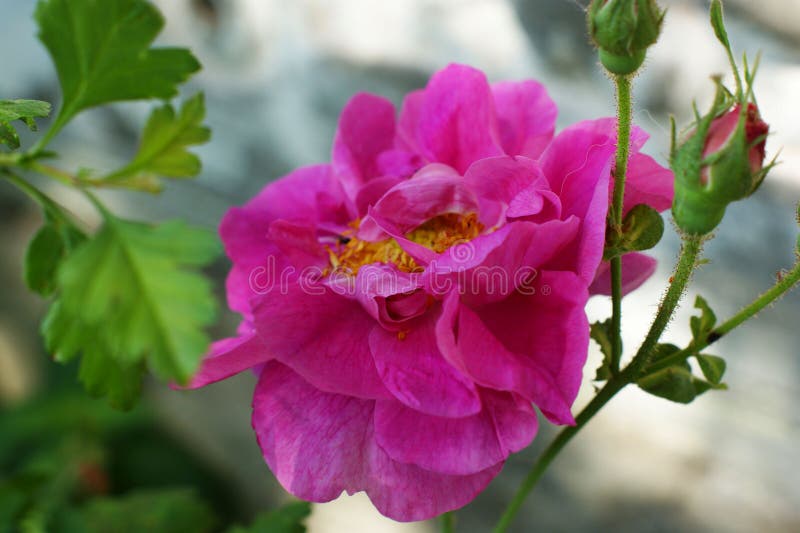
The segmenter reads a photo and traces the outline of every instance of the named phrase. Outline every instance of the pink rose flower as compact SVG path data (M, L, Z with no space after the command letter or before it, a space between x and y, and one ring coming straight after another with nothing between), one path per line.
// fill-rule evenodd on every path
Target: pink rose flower
M233 266L227 282L229 306L243 316L238 337L216 342L192 385L196 388L251 368L260 377L254 394L252 424L266 461L286 490L307 501L326 502L346 493L365 491L382 514L400 521L423 520L469 503L498 473L509 455L529 445L538 430L534 405L554 424L574 424L570 409L579 388L589 340L589 325L584 310L590 291L603 292L603 276L595 279L602 256L615 138L613 118L579 123L553 138L556 107L542 86L532 81L489 85L481 71L454 64L434 75L425 89L407 95L397 121L392 103L370 93L355 95L343 110L333 148L332 163L301 168L270 184L244 207L231 209L222 222L221 234ZM648 136L636 129L626 209L643 202L665 210L671 203L672 174L638 151ZM637 254L626 262L626 288L633 288L652 272L652 262Z

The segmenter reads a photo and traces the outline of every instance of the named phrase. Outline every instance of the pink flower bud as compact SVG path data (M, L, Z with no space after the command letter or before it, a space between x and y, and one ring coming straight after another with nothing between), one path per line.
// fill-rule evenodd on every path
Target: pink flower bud
M747 113L745 125L745 147L748 151L748 156L750 171L754 176L762 170L765 157L766 136L769 130L768 124L762 120L756 105L749 102L747 109ZM737 104L732 109L713 121L710 126L703 153L704 159L726 149L737 141L736 133L741 111L741 105ZM708 180L708 166L703 171L701 177L702 183L706 184Z

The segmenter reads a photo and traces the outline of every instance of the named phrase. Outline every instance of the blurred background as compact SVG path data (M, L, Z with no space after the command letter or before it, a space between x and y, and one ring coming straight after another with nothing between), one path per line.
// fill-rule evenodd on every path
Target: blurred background
M355 91L373 91L399 103L407 91L423 86L431 73L451 62L464 62L484 70L491 80L537 78L546 84L559 109L559 126L614 113L613 93L586 39L583 0L191 0L156 0L168 20L160 42L190 47L206 67L187 89L205 91L213 142L199 149L205 168L198 181L171 183L160 198L130 193L106 196L115 208L133 218L152 220L179 217L214 228L227 208L244 202L267 183L299 165L327 161L338 112ZM762 313L756 321L715 345L712 352L728 359L727 392L709 392L687 408L628 388L613 401L558 459L528 500L513 531L685 531L800 532L800 294L796 292ZM791 265L796 234L795 211L800 191L800 0L725 0L729 30L735 51L763 54L756 89L763 117L771 124L768 158L781 150L781 162L754 198L731 208L706 253L711 262L700 270L683 307L664 338L683 346L690 339L688 320L694 295L701 292L724 319L771 284L777 272ZM148 384L142 407L130 419L112 418L116 490L163 483L176 476L214 501L220 513L242 520L287 499L261 458L248 420L254 378L249 374L194 392L176 392L156 383ZM15 450L3 450L4 430L22 424L33 439L71 430L70 418L41 409L48 401L90 413L102 410L94 400L76 400L74 368L61 368L48 360L37 331L46 304L24 289L21 268L25 246L41 222L40 212L6 183L0 183L0 407L8 414L0 416L0 468L13 466ZM709 74L728 72L725 57L708 24L706 0L662 0L669 9L662 38L650 52L644 73L636 81L636 122L653 135L645 150L664 162L668 147L668 114L675 114L679 125L689 122L692 98L704 109L714 94ZM57 79L43 47L35 40L34 1L0 0L0 97L58 101ZM149 106L124 104L80 115L54 145L70 167L111 168L132 154ZM489 489L458 514L459 532L488 531L541 449L557 430L545 423L531 448L512 457ZM362 494L313 508L310 532L434 532L435 524L397 524L380 517ZM646 329L677 252L678 239L671 229L655 252L662 264L654 278L624 302L626 348L632 351ZM589 400L599 355L593 345L576 411ZM83 219L93 221L93 210L66 190L50 190ZM592 320L610 315L610 302L597 297L588 304ZM227 263L222 259L210 269L222 300ZM229 335L237 319L224 312L214 335Z

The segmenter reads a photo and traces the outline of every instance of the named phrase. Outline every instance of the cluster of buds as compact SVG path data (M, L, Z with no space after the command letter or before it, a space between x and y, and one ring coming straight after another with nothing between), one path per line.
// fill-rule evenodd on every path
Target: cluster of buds
M644 62L647 48L656 42L659 36L665 12L661 10L654 0L593 0L588 9L587 16L590 35L599 52L599 58L604 67L613 74L628 75L634 73Z

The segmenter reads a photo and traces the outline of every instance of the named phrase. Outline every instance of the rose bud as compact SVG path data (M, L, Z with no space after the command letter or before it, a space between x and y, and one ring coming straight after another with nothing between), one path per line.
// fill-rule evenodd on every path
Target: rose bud
M748 197L759 187L769 169L764 167L765 147L769 127L762 119L754 103L740 103L730 104L724 89L720 87L714 107L708 115L702 118L694 132L673 154L672 161L676 176L675 199L673 205L673 215L678 226L687 233L701 235L709 233L719 224L729 203Z
M635 72L643 63L647 48L656 42L659 36L665 12L660 9L654 0L594 0L589 7L587 15L590 36L599 50L600 61L606 69L615 74L626 75Z

